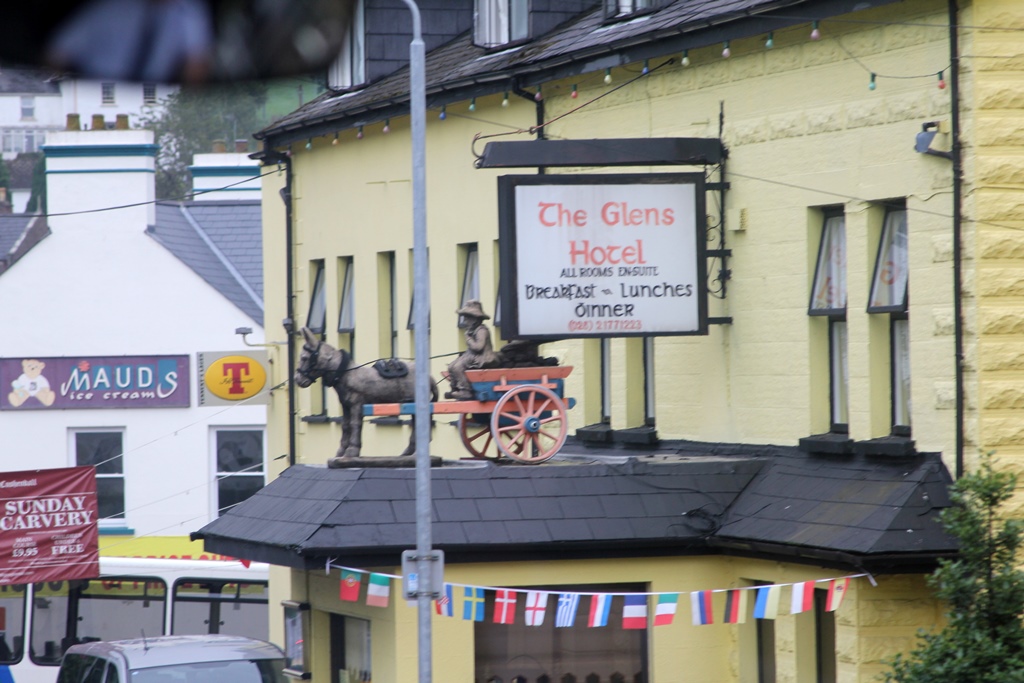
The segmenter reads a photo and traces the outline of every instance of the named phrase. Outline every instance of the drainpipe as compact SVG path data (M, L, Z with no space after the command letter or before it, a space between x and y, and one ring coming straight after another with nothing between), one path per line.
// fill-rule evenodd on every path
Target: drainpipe
M285 206L285 227L286 289L286 316L282 322L287 335L288 373L288 400L289 432L288 459L290 467L296 464L296 420L295 389L292 380L296 370L295 366L296 350L294 317L294 297L293 210L292 196L293 174L291 159L287 154L281 154L274 160L285 165L286 182L280 193Z
M958 9L957 0L948 0L949 28L951 119L951 150L953 169L953 255L954 307L955 373L955 414L956 424L955 447L955 476L959 479L964 473L964 424L965 420L964 361L964 340L962 298L962 163L960 138Z

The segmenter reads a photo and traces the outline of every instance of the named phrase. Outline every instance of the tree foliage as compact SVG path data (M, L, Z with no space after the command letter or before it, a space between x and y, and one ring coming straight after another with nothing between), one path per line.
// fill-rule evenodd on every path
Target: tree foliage
M231 150L235 139L251 140L252 134L266 124L265 106L267 95L266 85L260 82L240 82L206 87L183 87L162 101L152 114L140 118L141 127L153 130L156 142L161 146L156 165L156 192L159 199L170 199L183 197L190 193L191 180L188 168L192 163L194 154L211 152L213 140L224 140Z
M1024 522L999 516L1000 508L1013 494L1017 480L1014 474L994 470L990 457L986 456L977 471L960 479L952 489L954 505L945 511L942 518L946 530L960 542L960 553L956 559L942 561L928 581L948 607L948 621L941 631L920 635L916 648L906 656L899 655L889 662L892 670L885 675L886 683L1024 683L1024 573L1018 567L1019 553L1024 540Z

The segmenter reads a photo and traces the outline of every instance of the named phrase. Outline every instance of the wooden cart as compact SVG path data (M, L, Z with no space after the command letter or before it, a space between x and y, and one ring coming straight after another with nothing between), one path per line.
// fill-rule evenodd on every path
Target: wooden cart
M548 460L558 452L566 440L568 429L566 412L576 404L573 398L564 399L564 383L573 368L569 366L469 370L466 374L475 394L475 400L438 401L430 404L431 414L458 414L460 436L465 447L475 458L498 459L503 455L524 463L537 464ZM396 403L392 404L369 404L364 406L364 416L384 416L411 415L415 413L415 403Z

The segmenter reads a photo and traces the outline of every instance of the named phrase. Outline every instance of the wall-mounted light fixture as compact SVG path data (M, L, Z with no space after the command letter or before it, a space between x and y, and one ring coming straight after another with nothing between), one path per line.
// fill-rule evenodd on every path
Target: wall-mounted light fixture
M915 142L915 151L919 153L936 156L952 160L952 152L948 151L932 149L932 144L937 134L949 134L948 124L943 121L931 121L922 124L922 130L917 134Z

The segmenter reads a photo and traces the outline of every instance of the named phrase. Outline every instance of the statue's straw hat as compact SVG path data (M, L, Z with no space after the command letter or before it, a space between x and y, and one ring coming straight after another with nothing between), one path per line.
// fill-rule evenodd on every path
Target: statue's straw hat
M468 300L461 308L456 311L458 315L475 317L484 320L488 319L491 317L484 313L481 303L477 300Z

